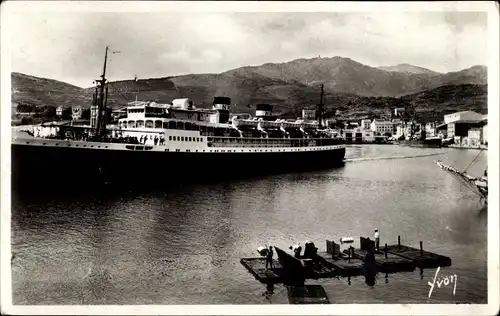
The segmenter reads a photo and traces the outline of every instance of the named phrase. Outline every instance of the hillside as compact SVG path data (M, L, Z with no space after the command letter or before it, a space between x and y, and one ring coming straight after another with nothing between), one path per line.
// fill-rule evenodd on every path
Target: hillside
M88 94L84 89L67 83L51 79L41 78L19 73L12 72L11 76L12 88L11 86L12 98L12 102L23 105L46 106L57 106L61 105L65 106L78 105L89 106L92 101L92 94Z
M391 66L385 66L377 67L377 69L392 72L412 73L413 74L426 74L432 76L440 75L441 73L437 72L424 68L408 64L397 64L399 65Z
M418 117L423 120L442 120L443 115L459 111L470 110L482 113L487 113L488 109L487 102L487 85L468 85L448 85L425 91L413 94L406 95L399 97L363 97L352 95L328 95L326 99L326 107L330 115L337 109L341 110L340 118L347 119L359 119L368 118L372 116L387 116L393 107L402 107L411 108L413 105Z
M136 98L140 100L154 100L158 102L170 102L175 98L190 97L197 107L209 108L215 95L232 97L233 112L251 112L249 105L260 103L273 103L276 110L294 115L305 106L313 106L319 102L320 84L325 84L325 98L328 107L343 108L355 115L366 113L383 107L401 105L405 103L415 101L418 108L439 113L454 107L469 107L476 110L486 108L486 89L487 69L483 66L477 66L456 72L432 75L418 67L409 65L399 66L399 70L411 70L419 73L388 71L364 65L347 58L335 57L331 58L298 59L291 62L239 68L217 74L194 74L171 77L118 81L110 83L108 105L113 108L119 107ZM38 106L68 106L79 105L87 107L92 103L93 88L84 89L55 80L34 77L18 73L12 73L12 102ZM433 96L434 91L441 96ZM462 96L457 98L453 93Z
M329 92L347 93L365 96L396 96L418 92L449 84L487 84L487 69L483 66L477 66L459 71L445 74L431 75L427 73L399 72L388 71L364 65L348 58L338 57L327 58L299 59L284 63L270 63L259 66L251 66L234 69L223 73L225 75L236 75L249 78L259 75L293 84L299 84L310 86L325 85L325 90Z

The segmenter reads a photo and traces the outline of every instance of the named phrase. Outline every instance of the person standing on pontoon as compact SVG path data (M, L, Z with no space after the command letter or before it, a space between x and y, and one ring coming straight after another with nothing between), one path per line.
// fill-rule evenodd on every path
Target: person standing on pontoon
M379 247L380 241L378 229L375 229L374 237L375 239L375 250L378 251L379 251Z
M266 255L266 270L268 270L268 265L271 269L275 268L273 266L273 253L272 246L269 246L269 250Z

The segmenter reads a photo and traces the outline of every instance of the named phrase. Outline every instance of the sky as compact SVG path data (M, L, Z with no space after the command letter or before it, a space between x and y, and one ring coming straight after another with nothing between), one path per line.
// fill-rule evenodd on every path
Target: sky
M109 44L111 51L120 51L110 55L107 75L109 80L123 80L137 78L150 78L195 73L218 73L235 68L272 62L285 62L300 58L343 56L373 67L407 63L441 72L456 71L476 65L487 65L487 14L482 12L385 12L381 13L345 12L173 12L142 13L126 12L109 13L87 12L30 12L10 15L11 29L11 70L31 75L59 80L83 87L89 87L102 71L105 47Z

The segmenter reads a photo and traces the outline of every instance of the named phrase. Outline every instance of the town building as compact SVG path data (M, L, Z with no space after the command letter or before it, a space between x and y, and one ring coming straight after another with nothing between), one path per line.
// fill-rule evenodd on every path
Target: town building
M463 111L454 113L444 116L444 121L447 127L446 132L446 138L453 138L455 144L465 146L474 147L478 147L482 144L487 143L486 136L487 138L487 116L482 114L471 111Z
M468 137L468 131L472 129L476 129L484 127L484 119L483 115L472 111L462 111L460 112L453 113L444 116L444 121L447 125L447 137L451 138L455 138L455 143L462 143L462 137Z
M62 116L63 108L62 106L58 106L56 109L56 115L60 117Z
M405 108L403 107L397 107L399 108L394 108L393 115L395 117L401 117L405 115L406 113Z
M404 130L404 126L401 124L397 124L396 126L395 124L396 130L396 131L393 135L394 137L398 139L405 135Z
M483 129L481 128L472 128L468 130L467 138L463 138L462 143L463 145L475 147L479 147L483 138Z
M371 130L364 129L360 127L356 127L352 128L349 128L342 131L342 135L341 135L345 140L346 143L370 143L374 142L375 138L375 132Z
M302 112L302 118L306 120L312 120L316 119L316 110L314 109L303 109Z
M422 136L422 132L425 127L421 124L414 121L404 122L406 121L402 121L398 123L393 123L394 125L394 129L393 136L399 139L399 138L403 138L408 140L413 137L415 140L415 138L419 138Z
M429 122L427 123L426 123L424 128L426 137L434 137L438 136L437 129L436 129L439 124L437 123L439 122Z
M447 124L445 123L443 123L436 126L435 129L436 136L441 138L444 139L448 138L447 129Z
M483 137L481 143L481 144L486 145L488 145L488 140L487 136L488 124L487 126L488 122L487 115L483 115L483 123L484 125L482 129L483 129Z
M368 130L372 129L371 128L371 120L367 119L363 119L362 121L361 119L361 128Z
M484 145L488 145L487 129L487 125L484 125L483 128L483 138L481 143Z
M483 114L477 113L473 111L460 111L462 112L451 113L453 114L444 115L444 121L446 124L450 124L460 122L464 122L469 121L474 122L481 121L485 119L485 117Z
M370 125L370 129L376 133L376 135L384 135L388 133L392 135L393 133L393 129L394 125L393 122L385 120L375 119L371 123Z
M81 118L83 109L82 108L81 106L75 106L71 108L72 112L72 120L79 120Z

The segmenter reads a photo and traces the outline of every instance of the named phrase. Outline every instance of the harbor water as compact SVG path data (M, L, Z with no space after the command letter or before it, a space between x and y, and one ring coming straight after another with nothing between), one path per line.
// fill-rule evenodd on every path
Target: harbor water
M112 189L84 192L63 193L55 186L51 192L12 193L12 287L14 304L131 304L288 304L287 290L283 285L275 284L272 294L239 263L241 258L258 256L256 249L262 245L275 245L283 249L297 242L313 241L323 251L326 239L338 241L341 237L354 237L358 246L360 236L372 237L374 229L379 229L381 243L395 244L399 234L403 244L418 248L421 240L425 250L451 257L452 267L440 268L438 278L456 275L456 287L452 284L436 286L429 297L430 284L435 277L436 269L392 274L378 274L374 286L368 285L364 277L307 280L305 284L318 284L323 286L332 303L487 303L487 231L486 212L475 194L433 162L438 159L463 170L478 156L468 173L479 176L487 164L486 151L445 148L421 148L384 145L348 146L345 166L335 169L296 174L285 174L211 183L174 185L165 178L165 188L120 190Z

